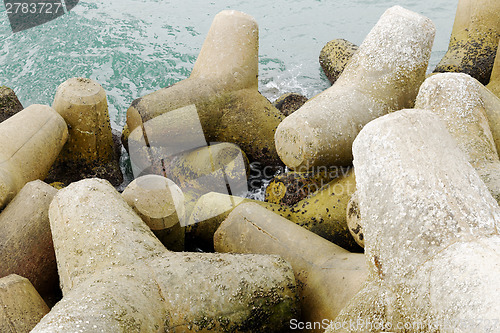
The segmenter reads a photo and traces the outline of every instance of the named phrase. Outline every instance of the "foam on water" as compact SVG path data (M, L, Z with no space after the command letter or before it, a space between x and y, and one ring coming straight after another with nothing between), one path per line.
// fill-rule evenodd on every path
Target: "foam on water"
M260 201L264 201L266 189L270 182L270 180L263 180L262 183L261 187L254 188L250 189L249 190L243 197L246 198Z
M303 69L303 65L297 65L277 73L273 71L267 72L265 76L260 78L260 92L268 99L273 102L282 95L286 93L298 93L307 97L309 99L327 88L331 85L326 77L320 77L320 80L316 80L309 76L307 76ZM271 77L266 77L269 75L275 75Z

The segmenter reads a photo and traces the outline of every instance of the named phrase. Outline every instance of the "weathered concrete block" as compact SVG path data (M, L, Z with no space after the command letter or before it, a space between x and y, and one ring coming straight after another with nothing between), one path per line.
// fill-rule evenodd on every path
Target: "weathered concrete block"
M97 177L107 179L115 186L120 185L123 179L118 162L119 157L115 154L113 138L110 123L106 94L103 88L96 82L87 78L74 77L67 80L58 87L54 98L53 107L64 119L68 125L69 131L69 138L55 164L50 176L50 181L62 181L67 185L72 182L89 177Z
M296 315L296 301L295 281L290 265L277 256L248 255L234 255L168 252L134 211L108 182L97 179L87 179L70 185L58 193L51 204L49 213L61 283L64 297L35 328L32 332L72 332L76 327L83 332L133 332L246 331L256 332L283 331L290 319Z
M133 132L156 117L172 112L180 113L180 118L173 125L188 136L194 134L183 120L185 112L175 112L185 106L195 105L195 113L206 142L228 142L236 144L245 152L251 161L259 161L266 165L281 165L274 144L274 132L279 123L284 117L269 101L258 92L258 27L256 22L251 16L237 11L225 10L216 15L201 50L190 77L169 87L159 90L134 101L127 111L127 131ZM170 121L176 117L166 116ZM146 128L145 135L150 136Z
M437 114L424 110L402 110L375 120L366 126L355 140L353 148L360 208L364 222L365 250L369 267L369 283L342 311L328 332L377 332L403 326L396 332L496 332L498 328L489 324L500 322L500 288L498 255L500 248L498 229L500 225L500 208ZM362 323L356 327L341 326L351 320ZM366 326L371 321L372 327Z
M485 85L489 82L500 37L500 2L488 0L459 0L452 32L450 39L449 47L447 52L434 71L435 72L460 72L465 73L475 78Z
M135 179L129 184L122 193L122 196L133 209L152 230L162 230L174 226L184 219L184 197L181 189L173 182L169 179L158 175L146 175Z
M350 165L352 161L352 143L362 127L370 121L389 112L413 106L419 87L424 80L435 32L434 24L425 17L397 6L386 11L364 41L334 85L311 99L281 123L276 130L275 141L278 153L283 162L292 169L320 166Z
M335 39L328 42L322 49L319 56L319 62L325 74L329 80L331 84L334 84L343 71L346 66L351 59L354 54L358 49L358 46L344 39Z
M318 236L288 220L254 203L244 203L235 208L219 228L214 237L215 249L219 252L273 254L280 255L291 264L298 282L301 305L301 318L303 322L321 323L323 328L325 321L333 321L345 305L362 287L367 277L367 269L364 255L349 252ZM324 330L317 329L306 331L323 332Z
M0 264L0 278L12 274L17 274L29 279L34 286L43 297L51 296L57 292L59 282L57 272L57 267L49 221L48 212L50 203L57 192L55 188L39 180L27 183L0 215Z
M500 161L492 134L488 122L487 113L481 92L485 87L469 75L458 73L443 73L429 77L422 85L416 100L416 108L430 110L437 114L444 122L449 132L457 142L459 147L466 155L470 164L474 167L496 200L500 202Z
M498 97L500 98L500 49L498 46L497 48L497 54L496 54L494 63L489 83L486 87ZM499 44L500 46L500 41Z
M0 331L3 333L29 333L41 319L45 315L49 312L49 309L28 279L22 277L18 275L13 274L0 279L0 307L3 311L0 311Z
M173 182L169 179L158 175L147 175L137 178L128 185L122 193L122 196L125 200L151 229L155 235L169 250L176 251L182 251L184 248L184 223L185 215L184 196L181 189Z
M28 107L0 124L0 209L4 207L22 188L27 182L38 179L44 179L66 141L68 136L67 126L62 117L49 106L35 104Z
M351 195L357 189L353 170L347 174L332 181L311 196L300 201L291 207L248 199L235 196L230 196L214 192L203 195L196 203L189 219L187 233L191 237L205 243L212 243L213 236L218 227L234 208L244 202L254 202L288 219L302 227L322 237L347 250L358 252L362 251L349 232L346 221L346 207Z
M24 109L13 90L11 88L4 86L0 86L0 122L2 122L15 114L20 111Z

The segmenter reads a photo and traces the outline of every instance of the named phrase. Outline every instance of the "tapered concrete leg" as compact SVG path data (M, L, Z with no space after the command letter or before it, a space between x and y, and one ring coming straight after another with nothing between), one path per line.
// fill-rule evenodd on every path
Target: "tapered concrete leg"
M174 251L184 251L184 227L185 213L184 196L180 188L173 182L169 179L158 175L147 175L137 178L128 185L122 193L122 196L153 232L167 249Z
M57 267L49 221L48 212L50 203L57 192L56 188L38 180L27 183L0 215L0 262L0 277L15 274L25 277L29 280L43 297L48 297L58 293L58 282Z
M59 157L51 176L56 181L58 176L63 179L66 184L92 175L107 179L117 187L123 180L117 157L114 151L114 144L111 129L106 94L103 88L96 82L87 78L78 78L74 77L67 80L58 87L53 103L53 107L65 120L69 127L69 139Z
M468 74L476 79L485 85L489 82L500 37L500 2L493 0L459 0L452 32L450 39L449 47L447 52L434 71L435 72L460 72Z
M308 322L316 322L333 321L345 305L362 287L367 277L367 269L364 255L351 253L300 227L288 220L254 203L245 203L234 209L225 221L221 224L214 237L215 248L217 252L275 254L280 255L291 264L298 282L300 292L302 320ZM319 333L324 330L314 330Z
M45 315L49 312L49 308L44 302L31 283L26 278L13 274L0 279L0 331L3 333L29 333L41 319Z
M275 138L277 152L284 163L292 169L326 166L350 165L352 161L352 143L363 126L372 120L393 111L412 107L420 85L424 81L435 33L434 25L429 19L395 5L385 12L354 55L335 84L306 103L298 110L281 122L276 131Z
M22 188L27 182L38 179L44 179L66 141L68 136L67 126L64 120L55 110L48 106L35 104L28 107L0 124L0 209L4 207Z

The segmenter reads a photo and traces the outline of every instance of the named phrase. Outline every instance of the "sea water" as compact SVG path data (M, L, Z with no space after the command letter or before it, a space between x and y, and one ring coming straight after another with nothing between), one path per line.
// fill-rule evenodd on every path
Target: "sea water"
M329 40L343 38L359 45L386 9L394 5L400 5L430 18L436 24L437 32L429 68L434 68L447 49L458 0L280 0L231 1L227 0L98 0L81 2L70 12L46 24L17 33L12 33L4 5L0 3L0 84L12 87L25 107L35 103L51 105L57 86L69 78L79 76L94 79L102 85L107 92L112 128L119 130L123 127L127 108L134 99L184 79L189 76L214 16L224 9L239 10L251 15L258 21L260 33L259 68L259 89L271 102L283 93L295 92L311 97L330 86L318 62L320 50Z

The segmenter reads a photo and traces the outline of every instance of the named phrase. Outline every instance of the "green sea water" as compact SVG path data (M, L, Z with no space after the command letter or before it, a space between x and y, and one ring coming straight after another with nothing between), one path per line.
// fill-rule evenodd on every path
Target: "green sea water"
M80 2L72 11L46 24L14 34L11 30L4 5L0 4L0 84L12 87L25 107L35 103L51 105L57 86L69 78L77 76L92 78L100 83L107 91L112 127L120 130L125 122L125 112L134 99L184 79L190 74L213 18L220 10L231 9L243 11L256 18L260 32L260 49L259 90L272 101L285 92L298 92L310 97L327 88L329 84L318 63L320 49L331 39L343 38L359 45L384 11L395 4L422 14L432 19L438 29L429 69L436 65L447 49L458 0L413 1L409 0L255 0L251 1L209 0L174 0L170 1L152 0L99 0Z

